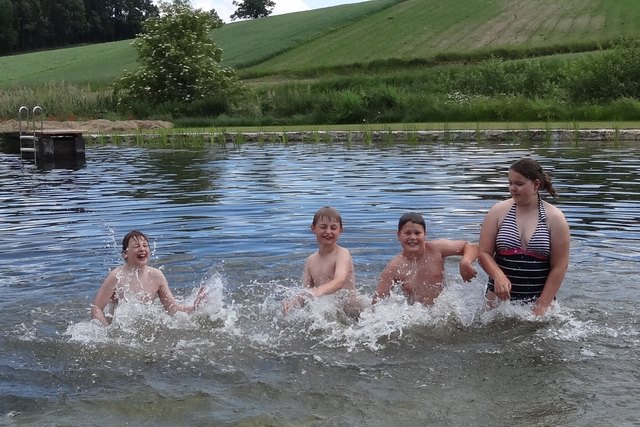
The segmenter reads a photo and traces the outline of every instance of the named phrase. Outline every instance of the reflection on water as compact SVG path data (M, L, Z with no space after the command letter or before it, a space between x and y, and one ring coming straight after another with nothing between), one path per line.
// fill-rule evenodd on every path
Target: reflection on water
M89 147L85 169L40 171L22 167L16 154L0 154L0 242L3 248L0 263L1 348L0 415L6 421L26 424L85 425L90 418L107 425L140 422L157 425L617 425L633 423L637 415L639 322L636 305L640 254L640 147L630 143L493 144L472 142L428 145L262 144L182 150L111 147ZM313 213L324 204L339 208L346 226L340 242L353 253L357 284L364 300L369 301L384 264L400 249L395 236L397 218L408 209L424 213L430 238L477 239L483 216L496 201L507 197L506 170L513 160L532 153L551 174L572 233L571 264L556 307L547 319L532 319L528 308L507 304L490 313L483 310L484 274L468 285L458 281L455 262L448 263L448 286L432 308L409 305L397 295L353 319L336 309L336 296L318 300L287 317L282 314L281 301L298 290L304 260L316 247L309 226ZM89 322L89 305L108 270L119 263L120 240L131 229L141 229L152 239L152 263L163 270L178 298L189 303L199 285L208 287L211 297L199 314L168 316L160 306L131 303L118 308L113 326L104 329Z

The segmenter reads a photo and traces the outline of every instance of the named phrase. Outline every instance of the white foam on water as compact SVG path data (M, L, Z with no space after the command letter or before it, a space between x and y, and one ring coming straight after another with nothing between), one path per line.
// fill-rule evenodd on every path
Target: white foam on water
M547 315L552 321L548 328L540 331L539 334L545 338L568 342L581 342L594 339L596 337L602 337L602 341L606 342L614 340L622 347L637 347L640 334L636 324L624 324L620 322L612 322L616 327L609 326L608 322L602 322L601 317L607 318L607 313L600 313L600 320L592 319L581 320L582 314L576 310L563 307L558 304L554 304L550 309Z
M342 348L349 352L365 350L376 351L403 341L408 332L422 334L425 328L446 333L452 330L463 330L492 328L495 324L513 320L517 323L538 323L542 326L534 333L538 338L566 341L579 341L594 335L619 333L596 324L594 320L581 320L571 311L555 303L545 316L537 317L532 314L531 305L504 302L492 309L488 309L484 296L484 284L478 280L467 283L448 278L448 283L432 307L408 303L404 295L395 289L389 297L371 307L371 296L360 292L357 299L361 306L358 317L352 312L353 300L344 292L308 300L306 304L287 313L283 311L283 301L303 292L302 286L288 281L252 282L234 288L221 273L212 268L180 303L192 305L201 286L207 291L207 297L193 314L179 312L172 316L167 314L158 301L152 304L133 301L120 304L116 309L113 324L105 328L89 320L70 325L65 332L71 340L90 345L109 343L135 348L162 344L167 340L166 331L175 331L172 338L179 338L174 349L187 353L191 350L196 352L219 351L223 345L231 351L253 348L283 354L299 349ZM235 290L232 297L224 290L230 287Z
M25 341L34 341L37 336L37 329L33 326L28 326L24 323L20 323L14 331L14 334L19 337L20 340Z
M317 341L320 345L328 347L343 347L350 351L362 349L378 350L386 346L391 341L401 340L405 331L415 327L447 328L453 325L467 327L473 325L484 308L483 287L476 284L453 283L446 287L431 308L420 304L409 304L403 294L394 289L389 297L371 306L371 297L361 294L359 298L363 306L359 317L350 316L349 310L343 308L343 295L337 294L311 300L303 307L285 316L291 334Z
M183 331L200 329L203 322L207 322L207 327L212 325L221 326L230 333L235 333L236 314L232 311L225 307L223 296L223 278L215 272L209 272L202 280L199 285L193 288L188 296L182 300L176 297L179 303L192 306L201 287L205 289L207 296L199 305L194 313L190 314L180 312L170 315L166 312L158 300L151 302L142 302L135 300L123 301L115 308L112 325L104 327L94 320L82 321L68 326L64 334L70 336L70 340L86 344L111 343L132 347L140 347L146 344L151 344L162 337L162 331L169 330Z

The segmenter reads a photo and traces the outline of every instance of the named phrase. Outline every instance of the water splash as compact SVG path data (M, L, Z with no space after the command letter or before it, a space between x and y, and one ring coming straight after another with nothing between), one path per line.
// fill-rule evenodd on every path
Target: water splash
M394 290L390 296L371 307L371 296L363 293L356 297L362 308L357 314L349 309L347 294L342 292L308 301L306 305L285 314L281 302L301 292L299 285L291 281L252 282L239 285L229 283L218 266L211 269L181 302L192 305L201 286L206 290L208 296L192 315L179 312L172 316L168 315L157 301L151 304L128 300L117 307L113 324L105 329L91 321L70 325L66 332L70 339L88 344L111 343L134 348L170 346L178 351L195 350L205 352L204 348L255 349L283 355L297 352L302 348L317 350L341 348L349 352L376 351L392 346L436 336L445 337L456 331L501 327L505 324L531 324L540 326L547 339L566 340L568 336L579 340L581 334L593 333L586 322L579 322L571 312L556 305L541 319L531 313L531 306L506 302L491 310L487 309L484 297L484 285L478 281L466 284L452 279L432 306L409 304L403 294Z

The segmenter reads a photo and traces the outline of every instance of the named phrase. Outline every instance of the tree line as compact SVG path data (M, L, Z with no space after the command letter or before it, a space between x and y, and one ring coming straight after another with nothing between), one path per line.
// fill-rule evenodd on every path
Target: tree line
M141 31L142 22L149 17L158 16L159 10L151 0L0 0L0 55L12 54L37 50L63 47L75 44L106 42L133 38Z
M147 18L159 16L159 8L150 0L0 0L0 55L14 54L44 49L58 48L76 44L107 42L134 38L141 30L142 24ZM253 19L268 16L276 4L271 0L234 0L233 4L238 8L231 19ZM211 15L219 20L216 10L210 10Z

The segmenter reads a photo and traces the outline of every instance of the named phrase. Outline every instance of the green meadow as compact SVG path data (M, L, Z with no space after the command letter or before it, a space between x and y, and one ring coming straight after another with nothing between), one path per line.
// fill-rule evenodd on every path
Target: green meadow
M248 70L260 74L296 71L303 71L312 67L325 68L354 65L366 66L371 64L390 62L401 63L424 63L439 58L464 58L510 51L519 56L535 55L539 52L552 53L570 50L590 50L621 35L636 36L640 30L640 26L636 24L640 7L632 6L636 13L622 14L621 2L631 6L631 1L622 2L594 0L461 0L445 2L436 0L410 0L400 2L377 13L368 15L337 31L331 31L252 67ZM610 3L606 9L602 9L603 3Z
M135 52L128 41L100 44L0 57L0 118L12 118L21 104L41 104L49 115L59 118L124 117L169 119L183 126L264 126L375 123L515 121L567 122L640 120L640 107L632 80L640 81L631 71L640 67L640 48L632 41L640 39L640 3L635 0L416 0L376 0L227 24L211 33L213 39L223 50L223 65L233 68L253 92L246 105L234 105L220 111L220 100L208 100L195 105L154 108L150 106L127 112L117 111L110 93L111 84L124 70L136 67Z

